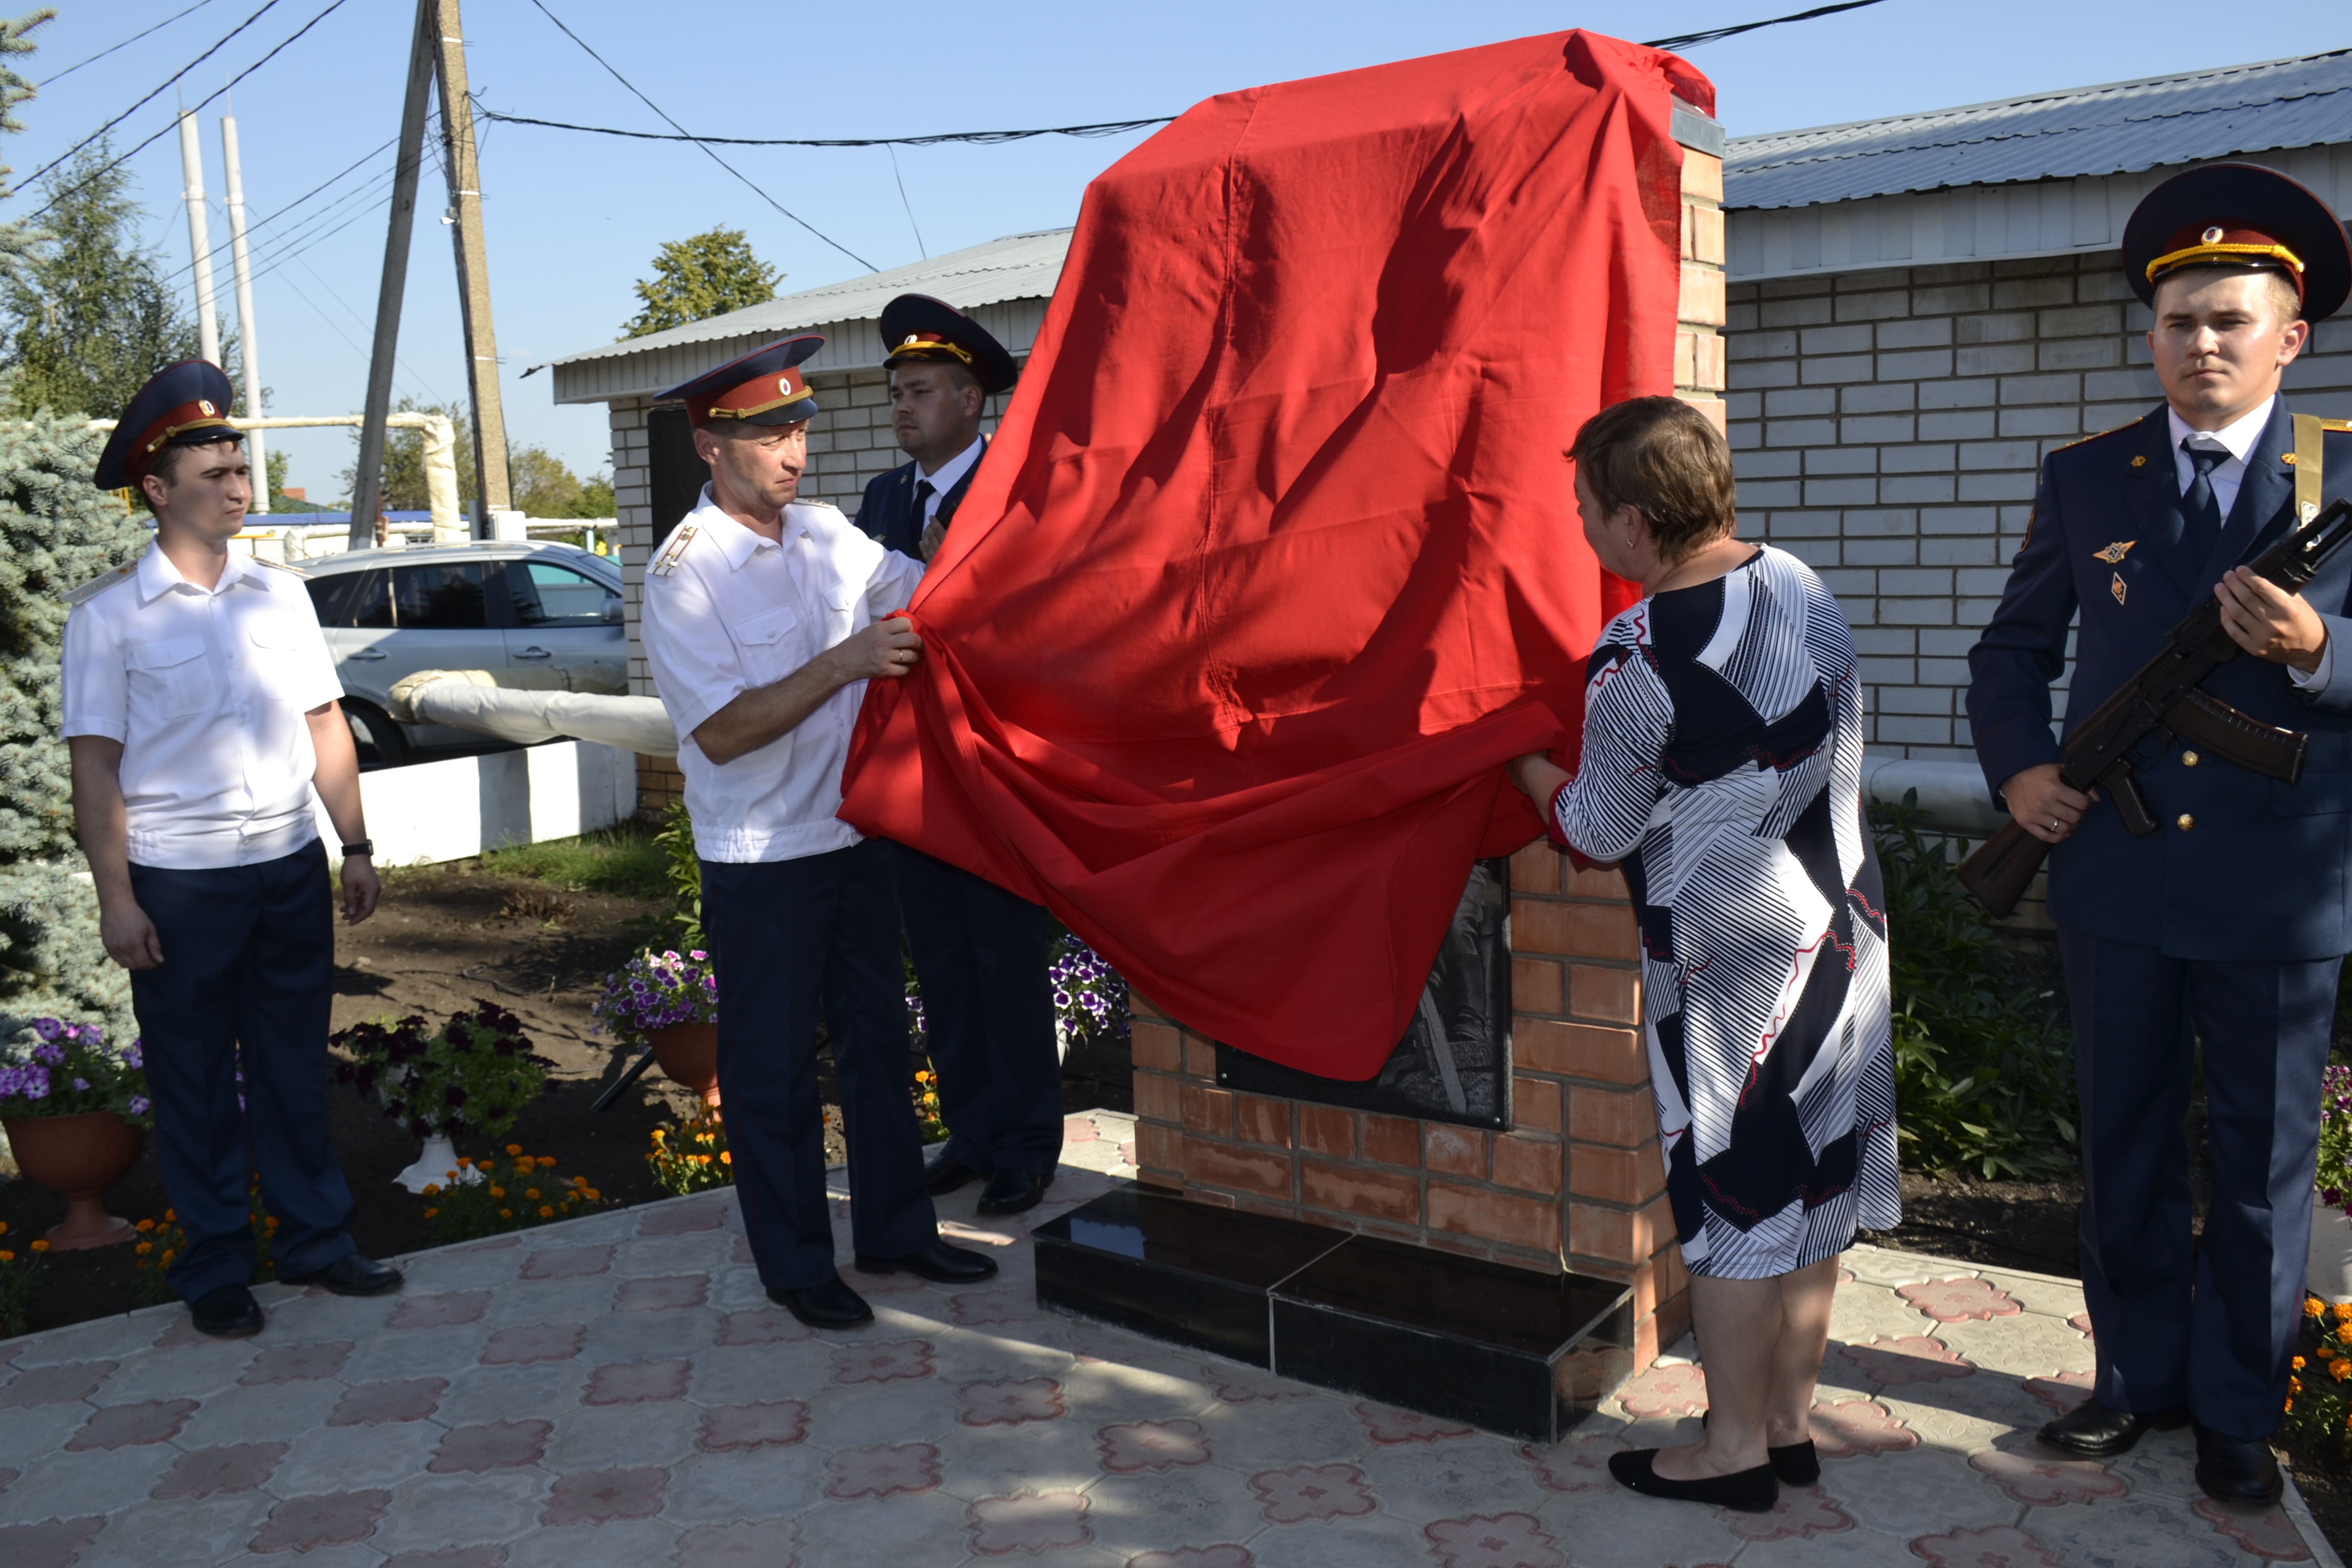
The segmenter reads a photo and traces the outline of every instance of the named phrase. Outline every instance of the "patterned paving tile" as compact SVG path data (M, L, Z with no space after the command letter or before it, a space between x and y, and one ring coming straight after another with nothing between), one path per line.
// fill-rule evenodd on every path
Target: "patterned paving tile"
M2187 1434L2162 1434L2104 1466L2057 1458L2032 1441L2033 1427L2081 1394L2091 1355L2078 1291L2062 1282L1870 1247L1850 1252L1813 1423L1825 1475L1763 1517L1655 1502L1623 1491L1605 1470L1611 1452L1695 1436L1707 1394L1688 1341L1559 1446L1522 1444L1037 1309L1030 1226L1126 1173L1132 1119L1079 1117L1053 1205L1011 1223L978 1219L965 1193L940 1205L949 1233L1000 1261L1000 1277L961 1291L899 1276L877 1279L872 1328L814 1334L767 1301L746 1259L731 1198L678 1200L408 1259L409 1292L373 1301L265 1287L270 1326L259 1342L206 1342L168 1308L0 1345L0 1565L131 1568L281 1558L311 1568L574 1568L584 1563L982 1568L1836 1568L1928 1563L1943 1568L2242 1568L2309 1557L2285 1514L2216 1510L2196 1490Z

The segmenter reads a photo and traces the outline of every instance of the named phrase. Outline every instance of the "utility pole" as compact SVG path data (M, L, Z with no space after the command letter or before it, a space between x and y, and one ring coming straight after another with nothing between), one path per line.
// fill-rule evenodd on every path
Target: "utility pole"
M201 355L216 365L220 360L220 340L215 307L213 275L209 247L197 123L193 111L182 110L179 119L179 132L192 249Z
M251 283L236 124L232 113L221 119L227 216L231 232L234 286L238 314L246 408L248 418L266 418ZM256 426L247 431L247 444L254 477L251 511L266 516L269 509L269 487L267 448L262 430Z
M395 176L376 316L363 423L354 479L349 541L352 549L366 549L373 544L393 375L414 216L437 28L433 0L419 0L396 159Z
M463 48L458 0L428 0L436 8L437 61L445 151L444 163L448 182L458 288L467 345L479 513L478 537L493 537L497 513L510 510L509 479L480 201L480 181Z

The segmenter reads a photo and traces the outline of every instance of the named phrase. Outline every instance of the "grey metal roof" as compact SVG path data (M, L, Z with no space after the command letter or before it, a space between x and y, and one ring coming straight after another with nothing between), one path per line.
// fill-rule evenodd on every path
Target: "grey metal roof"
M2123 173L2244 153L2352 142L2352 48L2326 53L2083 88L1881 120L1729 139L1725 172L1726 206L1740 209L1802 206L1897 193Z
M1010 236L919 262L784 296L751 307L550 361L557 366L662 351L717 340L776 337L808 327L877 319L888 300L905 292L927 293L965 310L1017 299L1051 297L1074 230L1063 228Z

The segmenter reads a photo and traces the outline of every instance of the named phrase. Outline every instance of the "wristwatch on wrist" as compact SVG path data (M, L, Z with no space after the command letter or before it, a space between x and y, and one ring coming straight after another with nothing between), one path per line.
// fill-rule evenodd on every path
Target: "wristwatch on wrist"
M374 850L372 839L363 838L355 842L343 844L341 847L341 856L346 858L356 857L373 857Z

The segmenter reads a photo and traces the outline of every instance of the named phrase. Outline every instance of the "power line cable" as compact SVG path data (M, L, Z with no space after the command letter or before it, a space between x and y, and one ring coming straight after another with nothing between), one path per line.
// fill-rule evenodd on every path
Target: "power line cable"
M1805 21L1879 4L1882 0L1843 0L1843 3L1827 5L1789 16L1687 34L1649 42L1645 47L1674 50L1679 50L1768 27Z
M266 216L251 221L248 233L257 235L278 218L299 206L350 174L362 163L390 149L398 140L394 135L309 191ZM210 254L215 260L228 251L234 243L232 238L214 247ZM193 260L168 275L163 281L169 282L194 268Z
M195 58L136 101L47 164L26 177L26 184L30 184L70 159L73 155L107 134L110 131L181 80L184 77L257 22L281 0L266 0L261 7Z
M1175 116L1160 116L1095 124L1022 130L937 133L923 135L856 139L765 139L699 136L688 133L661 133L584 125L510 114L484 109L481 116L491 121L644 140L745 146L787 146L818 148L846 148L921 146L955 142L994 144L1048 135L1063 135L1085 138L1111 136L1171 121Z
M769 147L846 148L921 146L952 143L992 145L1051 135L1092 138L1114 136L1171 121L1178 117L1166 115L1068 126L865 138L757 138L703 136L688 133L666 114L661 116L676 129L672 134L567 122L504 112L477 106L480 116L488 121L640 140L715 145ZM1648 41L1644 47L1666 49L1682 49L1765 28L1805 21L1879 4L1883 0L1843 0L1796 14Z
M348 0L331 0L330 4L290 37L284 40L256 62L230 79L223 89L216 90L194 106L189 112L200 111L226 94L237 83L259 69L292 44L306 35L328 16L346 4ZM126 162L139 152L173 131L177 124L176 115L174 120L127 151L93 172L81 182L52 195L48 202L21 221L27 223L37 219L56 205L58 201ZM55 168L63 159L54 161L40 173ZM72 152L89 144L88 138ZM268 5L274 5L279 0L268 0ZM116 121L109 121L110 126L122 118L119 115ZM164 86L173 85L168 81ZM66 156L71 156L70 151Z
M776 210L832 247L870 270L878 270L872 262L860 256L788 209L706 145L700 149L717 163ZM553 14L541 0L530 0L536 8L643 103L688 141L700 141L685 134L683 126L661 109Z
M46 87L62 79L86 66L124 48L182 18L214 3L214 0L196 0L196 3L172 16L36 83L36 87Z

